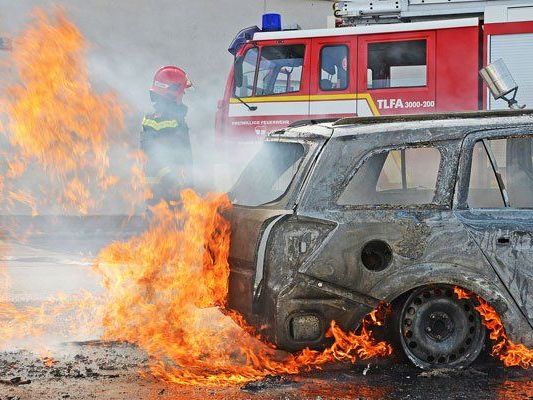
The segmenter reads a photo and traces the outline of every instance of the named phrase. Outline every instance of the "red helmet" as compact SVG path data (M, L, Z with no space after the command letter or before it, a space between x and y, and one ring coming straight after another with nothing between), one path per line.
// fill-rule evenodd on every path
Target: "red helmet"
M183 70L175 66L166 66L161 68L156 72L150 92L174 101L181 102L186 88L190 88L192 84L187 75Z

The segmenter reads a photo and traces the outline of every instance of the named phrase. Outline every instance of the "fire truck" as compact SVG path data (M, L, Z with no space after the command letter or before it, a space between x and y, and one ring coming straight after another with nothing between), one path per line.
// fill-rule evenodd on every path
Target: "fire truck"
M251 27L240 32L229 50L235 57L234 66L229 74L223 100L219 101L216 119L217 138L249 141L300 120L378 115L426 113L507 108L507 103L491 98L479 75L479 69L502 58L519 86L521 102L533 106L533 75L530 71L533 64L533 1L521 0L358 0L334 2L334 15L327 29L282 29L280 21L272 15L265 16L263 28Z

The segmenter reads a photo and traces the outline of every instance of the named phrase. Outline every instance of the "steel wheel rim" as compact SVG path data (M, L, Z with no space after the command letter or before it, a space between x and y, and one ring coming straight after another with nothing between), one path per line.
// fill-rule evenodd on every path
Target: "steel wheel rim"
M472 299L458 299L455 295L452 287L444 285L437 285L420 288L414 291L405 302L400 315L399 328L401 345L408 358L416 365L424 369L441 368L447 368L468 365L478 356L483 346L485 335L485 329L482 325L480 315L475 309L475 305Z

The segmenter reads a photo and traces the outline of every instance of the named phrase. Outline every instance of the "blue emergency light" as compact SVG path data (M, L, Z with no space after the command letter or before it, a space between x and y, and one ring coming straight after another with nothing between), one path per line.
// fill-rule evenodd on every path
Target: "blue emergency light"
M279 31L283 30L282 29L281 19L281 15L276 13L268 13L263 15L262 22L262 30L266 32Z
M228 50L235 57L239 50L248 40L252 40L255 33L261 31L257 26L253 26L244 29L240 31L232 42Z

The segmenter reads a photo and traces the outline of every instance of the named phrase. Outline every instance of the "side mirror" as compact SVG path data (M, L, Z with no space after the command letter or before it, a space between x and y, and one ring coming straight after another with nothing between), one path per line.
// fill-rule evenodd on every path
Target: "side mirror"
M525 108L525 106L519 106L516 97L518 89L518 86L514 80L506 65L502 59L499 59L480 70L480 76L487 85L492 95L495 100L502 99L508 102L509 108L517 109ZM506 98L507 94L512 94L512 98Z
M237 87L242 87L243 81L243 69L244 57L242 56L238 56L240 57L236 57L234 65L234 86Z

